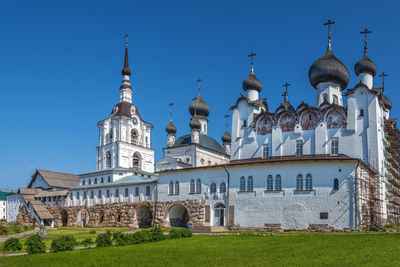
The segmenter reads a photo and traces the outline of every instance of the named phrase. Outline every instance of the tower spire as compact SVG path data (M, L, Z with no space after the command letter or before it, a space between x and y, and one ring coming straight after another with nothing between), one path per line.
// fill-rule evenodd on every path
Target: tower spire
M131 71L129 67L128 52L128 38L129 34L125 34L124 37L126 39L125 44L125 54L124 63L124 67L122 71L122 75L126 76L130 76L131 75Z
M256 57L256 53L251 52L248 56L249 57L251 57L251 74L254 74L254 63L253 59L255 55Z
M174 103L171 102L171 103L167 105L170 107L170 121L172 121L172 108L174 104Z
M328 20L327 22L322 25L327 26L328 26L328 46L327 50L330 51L331 51L331 25L336 23L334 22L336 21L333 21L329 19Z
M198 84L198 96L200 96L200 84L202 80L201 78L197 78L199 79L196 81Z
M367 34L369 34L373 32L371 31L366 28L364 30L360 32L360 34L364 34L364 55L367 55Z
M286 83L282 85L285 87L285 92L281 95L284 96L284 103L288 103L289 102L288 99L288 88L290 85L290 84L286 82Z
M382 77L382 89L384 94L385 89L385 85L384 82L386 76L387 78L388 74L387 74L383 72L381 72L383 73L378 76Z

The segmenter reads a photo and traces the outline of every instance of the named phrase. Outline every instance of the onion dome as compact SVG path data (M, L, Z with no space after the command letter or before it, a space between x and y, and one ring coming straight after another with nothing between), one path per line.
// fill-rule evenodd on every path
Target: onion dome
M309 79L311 84L315 89L321 83L326 82L330 82L338 84L343 91L347 87L349 80L349 72L345 65L339 60L334 56L330 46L328 48L324 56L319 59L313 63L309 70Z
M253 71L249 74L249 75L243 82L242 84L244 91L251 90L255 90L259 92L261 91L262 87L262 85L260 81L258 80Z
M131 71L129 67L128 54L128 43L126 43L125 47L125 51L124 68L122 70L122 75L126 75L129 76L131 75Z
M231 143L231 136L229 132L228 131L227 129L226 131L222 137L222 142L225 143Z
M377 72L377 68L375 64L370 60L367 53L364 53L364 56L355 64L354 69L357 76L362 73L368 73L372 75L373 77L375 76Z
M167 126L166 128L166 132L169 134L174 134L178 131L177 130L172 120L171 120Z
M193 116L191 120L189 125L192 130L200 130L201 128L201 124L197 118L196 116Z
M198 95L198 97L191 103L189 107L189 111L192 116L196 116L195 115L207 117L208 116L210 112L210 108L200 95Z
M382 97L382 101L386 109L391 110L392 106L392 104L391 100L387 97L386 96L384 92L383 91Z

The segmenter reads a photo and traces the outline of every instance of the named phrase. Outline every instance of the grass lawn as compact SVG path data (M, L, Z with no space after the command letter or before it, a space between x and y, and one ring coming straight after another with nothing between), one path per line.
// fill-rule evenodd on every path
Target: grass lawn
M327 266L400 266L400 234L359 234L343 235L309 234L307 235L277 236L195 236L191 238L179 239L121 247L88 249L68 252L50 253L39 255L8 257L0 257L0 266L136 266L238 266L269 265L304 266L322 265Z

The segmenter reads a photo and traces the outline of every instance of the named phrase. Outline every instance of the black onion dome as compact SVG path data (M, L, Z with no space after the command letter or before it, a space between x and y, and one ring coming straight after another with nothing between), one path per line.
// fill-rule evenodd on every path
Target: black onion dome
M189 125L191 129L200 130L201 128L201 124L197 118L198 117L193 116L191 120Z
M173 122L172 123L172 119L167 126L166 129L166 131L168 134L172 133L170 134L174 134L178 131L177 130Z
M262 84L261 83L257 78L253 72L251 72L248 77L244 80L242 84L244 91L251 90L255 90L259 92L260 92L262 88Z
M319 59L313 63L309 70L309 78L310 82L314 88L317 88L318 84L325 82L330 82L334 83L339 84L342 90L346 88L348 84L350 76L348 70L344 64L334 56L330 48L329 47L324 56Z
M382 100L384 105L386 109L391 110L392 106L392 104L391 100L387 97L386 96L384 92L382 95Z
M207 117L208 116L210 112L210 108L200 95L190 104L189 109L189 111L192 116L196 116L195 115L196 112L196 115L201 116Z
M228 131L227 129L226 131L222 137L222 142L225 143L231 143L231 136L229 132Z
M371 61L366 53L365 53L363 57L356 63L354 68L356 75L358 75L362 73L368 73L372 75L373 77L375 76L377 72L377 68L374 62Z

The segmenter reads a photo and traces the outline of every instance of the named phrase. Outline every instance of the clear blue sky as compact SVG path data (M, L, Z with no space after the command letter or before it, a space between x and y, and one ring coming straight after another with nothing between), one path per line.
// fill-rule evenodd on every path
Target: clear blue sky
M16 188L27 185L35 167L78 174L96 169L97 122L108 116L114 104L118 103L123 59L124 33L131 33L129 41L133 88L133 100L144 119L154 125L152 143L157 159L162 156L162 148L166 146L165 127L169 120L168 102L175 102L174 119L179 136L189 132L189 116L188 107L196 93L196 79L202 77L202 95L210 107L209 134L219 141L225 129L224 116L242 92L241 82L249 74L249 60L247 56L250 51L256 52L255 73L264 85L260 97L266 97L271 109L275 110L282 101L282 83L290 82L289 99L295 107L303 101L315 104L315 92L308 80L308 70L311 64L325 53L327 31L321 24L330 18L337 21L332 30L333 53L348 67L351 74L350 88L357 84L353 65L362 57L363 41L359 31L368 26L373 32L369 39L369 54L380 72L384 71L390 75L386 81L387 94L393 102L392 117L399 117L400 109L396 102L400 95L395 85L399 75L399 4L395 1L202 1L6 1L0 2L0 109L2 116L0 136L0 187ZM375 85L380 86L380 78L375 78Z

